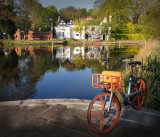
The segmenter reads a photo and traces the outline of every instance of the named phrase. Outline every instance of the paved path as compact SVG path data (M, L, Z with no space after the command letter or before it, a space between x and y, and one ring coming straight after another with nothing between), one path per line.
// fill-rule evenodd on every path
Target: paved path
M121 112L121 116L117 125L110 133L103 135L98 135L93 132L89 130L86 119L87 111L88 106L90 101L86 100L81 100L59 99L48 99L44 100L31 100L8 102L0 102L0 137L93 137L151 137L160 137L160 113L155 111L148 110L143 108L137 111L130 107L126 107L124 111Z

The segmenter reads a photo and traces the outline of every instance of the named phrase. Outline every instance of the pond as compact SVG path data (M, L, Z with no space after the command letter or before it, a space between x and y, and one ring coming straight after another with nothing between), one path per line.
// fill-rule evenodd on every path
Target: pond
M108 70L108 65L113 65L114 61L119 57L127 55L133 55L137 53L142 46L132 46L98 46L90 47L92 46L78 47L70 47L62 46L54 47L56 46L40 47L28 47L18 48L20 47L12 48L0 48L0 101L18 100L25 99L37 99L60 98L70 98L87 99L91 99L102 90L92 88L92 84L91 81L93 73L100 73L104 70ZM110 64L105 64L105 57L111 58ZM122 65L120 65L119 70L123 69Z

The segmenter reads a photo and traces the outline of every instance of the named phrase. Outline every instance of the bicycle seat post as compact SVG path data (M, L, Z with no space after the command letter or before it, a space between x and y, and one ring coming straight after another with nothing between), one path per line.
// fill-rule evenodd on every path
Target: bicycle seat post
M133 75L133 66L134 68L133 63L130 67L131 71L130 70L130 75Z

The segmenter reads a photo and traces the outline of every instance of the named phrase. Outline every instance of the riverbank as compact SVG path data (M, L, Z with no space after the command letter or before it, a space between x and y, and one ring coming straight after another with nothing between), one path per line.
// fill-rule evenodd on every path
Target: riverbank
M160 111L160 91L160 41L158 40L151 40L142 47L142 48L134 58L135 61L140 61L142 62L144 67L142 68L141 66L138 70L138 75L146 80L146 91L145 96L144 107L149 108L155 109L159 111ZM130 74L129 71L125 70L123 73L124 75L124 80L126 76Z
M35 136L42 137L105 137L106 134L102 135L95 134L92 130L89 129L87 122L87 111L90 100L70 99L38 99L36 100L24 100L16 101L0 102L0 130L1 136L10 137L23 137L21 136L30 137L37 137ZM160 133L159 129L160 125L160 113L152 110L143 108L137 111L128 106L124 109L123 107L121 113L120 118L117 125L107 136L118 137L125 137L123 136L132 137L140 137L142 136L149 137L151 136L158 137Z
M6 46L4 47L11 46L25 46L29 45L30 47L30 45L34 46L43 45L52 45L55 44L53 45L62 44L67 44L62 41L50 41L52 40L49 41L45 40L47 41L35 40L0 40L0 46Z
M6 47L9 46L25 46L29 45L36 46L40 45L41 46L50 45L54 46L52 45L60 45L77 46L88 46L90 45L95 46L93 45L97 46L114 45L144 45L145 43L145 41L141 40L132 41L132 40L116 41L112 42L104 41L76 41L71 40L65 41L61 40L63 41L50 40L50 41L32 40L0 40L0 46Z

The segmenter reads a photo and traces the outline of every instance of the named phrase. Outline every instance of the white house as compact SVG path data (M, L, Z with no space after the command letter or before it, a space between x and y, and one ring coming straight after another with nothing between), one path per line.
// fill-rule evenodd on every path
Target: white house
M85 31L85 26L83 26L83 29L81 34L77 32L76 32L72 29L77 26L74 25L74 21L72 20L67 21L63 20L61 20L59 21L57 26L55 28L56 34L56 38L59 39L72 39L70 38L77 39L86 39L85 33L86 35L86 32L89 36L89 38L96 39L96 38L100 38L101 34L102 28L103 23L107 23L107 19L106 16L98 26L96 25L92 25L87 28L87 31Z
M71 27L73 24L73 20L66 21L62 20L61 20L55 28L56 34L56 38L59 39L68 39L73 38L73 31Z

